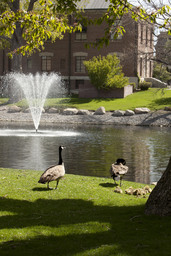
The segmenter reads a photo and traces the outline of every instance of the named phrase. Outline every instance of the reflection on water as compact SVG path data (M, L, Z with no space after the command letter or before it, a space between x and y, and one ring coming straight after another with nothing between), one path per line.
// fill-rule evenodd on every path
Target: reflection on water
M167 165L171 154L171 142L170 129L164 128L125 127L115 127L103 125L101 126L72 127L64 129L53 128L53 130L41 130L37 133L32 130L0 130L0 167L9 168L30 169L43 171L49 166L58 163L58 147L61 143L68 148L63 152L63 156L67 173L105 177L109 177L109 166L119 157L125 158L129 167L129 171L125 179L138 182L149 183L153 181L158 181Z

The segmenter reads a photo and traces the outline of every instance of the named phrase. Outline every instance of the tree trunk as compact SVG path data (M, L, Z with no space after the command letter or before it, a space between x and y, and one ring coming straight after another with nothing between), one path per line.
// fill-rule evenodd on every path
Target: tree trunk
M18 23L16 23L16 27L15 31L11 40L11 50L14 51L19 48L22 44L22 29L20 24ZM13 103L19 101L21 98L21 90L15 83L11 84L10 82L9 87L9 93L10 103ZM22 55L20 54L15 53L11 61L11 70L9 71L16 72L22 72Z
M161 178L157 184L157 185L153 190L148 199L145 208L145 214L150 215L155 214L153 215L167 216L171 216L171 158L170 156L170 160L166 169Z
M16 83L12 82L14 83L9 83L8 87L9 97L9 101L10 103L19 102L17 101L21 100L21 90ZM18 73L18 72L22 72L22 58L21 54L15 54L13 57L11 64L11 69L10 71Z

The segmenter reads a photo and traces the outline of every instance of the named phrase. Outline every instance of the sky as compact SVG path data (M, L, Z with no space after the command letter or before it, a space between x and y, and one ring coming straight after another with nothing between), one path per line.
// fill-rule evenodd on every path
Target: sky
M148 1L146 0L129 0L130 3L136 6L140 6L141 3L143 7L148 10L148 8L151 12L152 8L152 4L148 3ZM160 5L161 7L161 3L163 5L167 5L171 6L171 0L151 0L151 3L155 3L154 4L159 6ZM161 16L162 17L157 19L158 23L162 24L164 20L164 18L165 17ZM160 29L159 28L155 30L157 35L158 34L160 33ZM171 12L170 10L170 14L171 16ZM167 17L168 19L168 16Z
M138 4L139 6L141 2L143 6L146 6L145 2L147 2L147 0L146 1L144 0L129 0L129 2L137 6ZM164 5L165 4L171 5L171 0L152 0L155 4L159 4L161 1Z

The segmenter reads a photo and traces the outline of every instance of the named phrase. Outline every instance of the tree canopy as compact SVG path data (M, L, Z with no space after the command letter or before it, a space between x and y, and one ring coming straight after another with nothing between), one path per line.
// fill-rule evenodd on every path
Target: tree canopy
M62 39L64 34L67 32L71 32L75 30L76 26L69 24L68 15L76 11L76 6L75 1L65 0L52 1L48 0L22 0L2 0L1 4L2 10L0 17L0 39L5 41L9 43L10 45L11 54L20 53L23 55L28 54L32 54L36 50L41 50L43 47L45 42L49 39L53 41L57 38ZM79 28L77 25L77 30Z
M120 20L122 16L129 12L134 20L142 19L147 20L147 19L155 23L160 15L165 15L163 22L159 27L166 28L170 34L171 32L171 28L170 24L171 20L170 14L171 10L171 6L164 5L156 9L152 9L151 13L141 6L135 8L135 6L131 4L126 0L109 0L109 7L99 19L89 20L88 17L82 15L85 0L1 0L0 5L0 35L1 45L3 41L3 46L9 46L11 55L18 54L31 54L36 50L42 50L44 43L48 40L55 41L57 38L62 39L66 32L72 32L81 28L82 23L100 24L105 21L108 26L107 26L104 37L98 42L102 44L108 44L109 40L109 34L112 26L115 20ZM117 37L119 33L124 33L124 27L118 24L115 31L115 37ZM70 25L70 18L73 14L76 17L78 22ZM79 2L79 8L77 7Z

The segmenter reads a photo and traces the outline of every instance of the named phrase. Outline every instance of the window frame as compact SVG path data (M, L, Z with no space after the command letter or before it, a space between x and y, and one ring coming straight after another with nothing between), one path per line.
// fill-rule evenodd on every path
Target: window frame
M41 58L41 71L48 72L52 71L52 56L50 56L42 55Z
M82 32L78 31L76 32L75 33L75 40L78 41L86 41L87 39L87 32L85 31L80 31Z
M84 56L75 56L75 72L78 73L85 73L86 69L85 71L85 65L84 67L83 61L87 60L86 59L86 57Z

